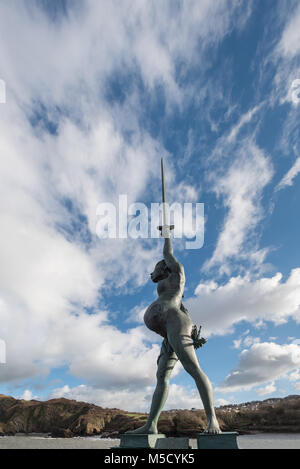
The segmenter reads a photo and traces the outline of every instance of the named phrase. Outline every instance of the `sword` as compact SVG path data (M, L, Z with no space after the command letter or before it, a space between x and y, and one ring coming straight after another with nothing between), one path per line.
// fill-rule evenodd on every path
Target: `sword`
M164 161L162 157L161 159L161 170L162 190L162 194L163 214L163 225L158 227L158 229L162 232L164 226L165 226L169 227L170 231L174 230L175 226L173 225L169 225L169 207L166 201L166 190L165 186L164 167Z

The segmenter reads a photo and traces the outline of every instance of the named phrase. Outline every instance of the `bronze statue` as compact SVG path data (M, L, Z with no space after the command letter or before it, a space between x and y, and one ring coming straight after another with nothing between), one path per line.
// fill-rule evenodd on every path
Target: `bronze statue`
M213 402L213 393L211 383L200 367L194 348L202 345L206 339L200 339L186 309L182 304L185 282L184 268L174 256L171 238L171 231L173 227L169 223L166 202L163 159L162 162L162 190L164 207L163 214L163 226L159 226L164 240L163 255L164 259L157 263L154 270L151 274L151 280L157 284L158 299L147 308L144 316L144 320L147 327L164 338L158 359L157 380L156 388L153 395L151 407L147 423L142 427L127 433L142 434L157 434L157 424L159 417L167 398L170 377L177 360L181 362L184 368L194 379L203 403L207 419L207 425L204 432L213 434L221 432L215 413Z

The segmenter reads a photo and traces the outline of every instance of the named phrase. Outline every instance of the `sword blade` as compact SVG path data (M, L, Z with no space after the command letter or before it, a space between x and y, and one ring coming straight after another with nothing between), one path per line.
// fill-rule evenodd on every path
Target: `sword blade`
M162 157L161 160L161 171L162 187L162 202L165 203L166 203L166 195L165 186L164 169L164 161Z
M162 157L161 159L161 170L162 188L162 192L163 212L163 225L169 225L169 213L166 200L166 190L165 186L164 169L164 161Z

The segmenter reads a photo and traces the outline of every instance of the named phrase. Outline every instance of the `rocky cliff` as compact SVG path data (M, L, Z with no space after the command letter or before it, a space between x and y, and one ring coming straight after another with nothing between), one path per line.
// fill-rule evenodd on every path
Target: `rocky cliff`
M30 401L19 400L2 395L0 398L0 434L5 435L19 433L50 433L54 436L72 437L73 436L100 434L104 432L119 431L119 429L126 431L138 422L138 419L117 409L104 409L95 405L62 398L49 400L44 402L34 400Z
M46 433L59 437L85 436L98 434L104 437L115 437L128 430L140 427L146 420L147 414L131 413L115 409L107 409L91 404L64 399L55 399L47 401L25 401L6 396L0 395L0 435L10 435L18 433ZM217 409L218 418L223 431L239 431L243 433L254 432L300 432L300 396L289 396L287 398L242 404L238 406L229 406ZM205 416L203 410L175 410L162 413L159 423L159 431L169 436L194 436L205 428Z

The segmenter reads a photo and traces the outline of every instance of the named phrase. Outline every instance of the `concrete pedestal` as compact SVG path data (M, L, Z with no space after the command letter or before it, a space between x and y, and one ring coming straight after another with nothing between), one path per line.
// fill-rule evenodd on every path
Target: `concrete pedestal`
M223 432L223 433L212 435L213 434L202 433L198 435L197 439L197 443L198 449L238 449L237 439L238 433L236 432Z
M169 437L167 438L162 438L157 440L155 447L155 449L190 449L189 440L188 438L180 437L179 438L173 437Z
M135 434L125 433L120 436L120 448L155 448L158 441L165 438L165 434Z

